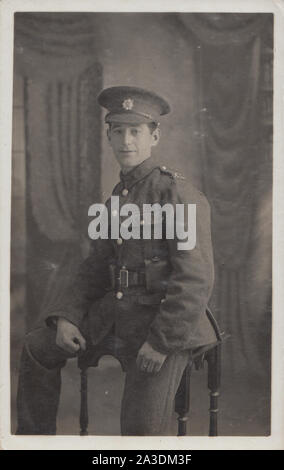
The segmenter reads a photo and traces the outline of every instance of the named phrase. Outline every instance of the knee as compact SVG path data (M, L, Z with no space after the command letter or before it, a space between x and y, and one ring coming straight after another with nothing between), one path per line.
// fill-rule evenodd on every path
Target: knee
M32 331L26 334L24 343L24 347L30 356L43 367L50 369L57 367L63 367L66 361L66 355L56 345L56 332L47 327L45 328L39 328Z
M46 349L50 347L54 341L55 345L55 337L53 332L54 339L48 330L48 328L38 328L27 333L24 340L24 345L35 357L40 356L45 353Z
M43 343L44 341L43 340L46 335L45 331L42 331L46 329L44 328L40 328L32 330L30 332L26 333L24 340L24 345L30 348L37 347L44 344Z

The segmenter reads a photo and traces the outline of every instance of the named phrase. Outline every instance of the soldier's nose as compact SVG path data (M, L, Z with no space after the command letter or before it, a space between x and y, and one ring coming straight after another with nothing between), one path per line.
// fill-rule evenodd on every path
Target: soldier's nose
M127 130L126 129L123 135L123 141L126 146L130 144L131 142L131 133Z

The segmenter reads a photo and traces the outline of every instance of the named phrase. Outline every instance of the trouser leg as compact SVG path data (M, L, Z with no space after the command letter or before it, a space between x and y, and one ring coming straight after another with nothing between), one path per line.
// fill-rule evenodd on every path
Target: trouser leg
M125 385L121 409L121 435L171 435L170 426L173 410L175 395L181 379L184 370L190 360L188 351L184 351L176 354L169 355L165 361L159 373L154 375L141 372L137 369L135 360L130 364L126 374Z
M27 334L21 358L18 384L17 401L18 426L16 434L56 434L56 418L59 400L61 384L61 368L66 364L66 358L73 357L55 344L56 332L49 328L39 328Z

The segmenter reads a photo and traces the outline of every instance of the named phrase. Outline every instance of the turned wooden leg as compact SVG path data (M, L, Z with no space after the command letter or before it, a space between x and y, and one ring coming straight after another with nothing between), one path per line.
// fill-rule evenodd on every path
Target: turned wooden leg
M80 417L80 436L84 436L88 435L88 386L87 369L81 369L81 396Z
M190 407L190 380L191 370L192 364L188 364L184 372L178 389L176 394L175 401L175 410L178 414L178 436L183 436L187 435L187 424Z
M210 391L210 406L209 411L210 419L209 432L209 436L218 436L217 418L218 420L218 401L220 385L221 373L221 346L220 344L211 350L207 352L206 357L208 364L208 387Z

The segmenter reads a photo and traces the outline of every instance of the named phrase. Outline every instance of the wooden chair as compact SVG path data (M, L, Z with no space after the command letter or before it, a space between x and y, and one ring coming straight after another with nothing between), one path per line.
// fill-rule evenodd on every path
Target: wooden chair
M223 341L229 337L221 333L215 320L208 308L207 313L215 330L217 341L214 343L200 347L192 351L192 359L184 371L175 399L175 410L178 415L178 436L185 436L187 432L187 422L189 418L190 404L190 380L193 364L198 371L204 368L204 362L207 361L208 385L210 398L209 419L209 436L217 436L218 403L218 399L220 391L221 369L221 349ZM123 371L125 371L127 362L130 358L129 354L121 340L114 336L110 335L98 346L88 348L78 359L78 366L81 371L81 396L80 419L80 436L88 435L88 377L87 375L89 367L97 367L101 356L110 355L116 358L120 363Z
M178 415L178 436L185 436L187 433L187 423L189 418L190 404L190 383L192 368L193 365L195 365L196 370L203 369L205 360L208 365L207 373L208 375L208 386L210 398L209 417L209 436L217 436L218 434L217 422L218 418L218 398L220 393L221 371L221 341L212 345L193 351L193 362L188 364L183 374L175 399L175 410Z

